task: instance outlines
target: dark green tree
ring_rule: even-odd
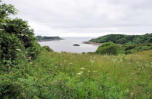
[[[32,58],[33,59],[36,57],[40,50],[40,47],[38,43],[37,44],[37,40],[35,36],[34,37],[34,33],[33,29],[32,29],[28,26],[27,22],[21,19],[15,18],[17,19],[11,19],[7,20],[5,25],[3,25],[5,32],[9,34],[15,34],[17,38],[21,41],[25,48],[27,53],[27,56]]]
[[[37,40],[35,36],[34,37],[34,32],[27,23],[27,22],[23,20],[18,18],[12,19],[9,16],[9,15],[13,15],[17,12],[13,5],[2,3],[0,0],[0,55],[1,63],[3,62],[5,65],[6,61],[8,61],[14,64],[15,62],[15,65],[20,57],[21,60],[23,56],[27,57],[27,59],[32,59],[36,58],[36,57],[40,51],[40,46],[37,42]]]
[[[104,55],[118,55],[120,52],[120,46],[111,42],[106,42],[108,43],[104,43],[100,46],[98,48],[96,51],[96,53]]]

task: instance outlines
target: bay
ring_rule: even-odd
[[[63,38],[63,40],[47,41],[42,41],[38,43],[42,46],[48,46],[56,52],[68,52],[75,53],[90,52],[95,52],[98,47],[98,45],[86,44],[82,43],[89,40],[92,38],[86,37],[65,37],[67,38]],[[81,46],[72,46],[75,44],[79,44]]]

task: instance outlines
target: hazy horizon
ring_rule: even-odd
[[[93,35],[91,36],[89,35],[88,37],[87,35],[75,35],[76,33],[74,33],[74,35],[71,36],[71,35],[65,35],[65,36],[62,36],[62,35],[43,35],[44,34],[36,35],[36,36],[51,36],[51,37],[56,37],[57,36],[62,38],[96,38],[96,37],[105,36],[105,35],[109,35],[109,34],[124,34],[124,35],[144,35],[144,34],[147,34],[147,33],[118,33],[118,32],[115,32],[115,33],[102,33],[102,34],[101,33],[95,33],[96,35]],[[148,34],[150,34],[148,33]]]

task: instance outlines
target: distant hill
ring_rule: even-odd
[[[63,40],[63,39],[57,36],[37,36],[38,41],[48,41],[59,40]]]
[[[104,35],[106,36],[99,37],[95,39],[92,39],[88,42],[102,43],[100,47],[98,48],[97,52],[101,52],[101,50],[107,51],[108,49],[105,48],[108,48],[112,46],[110,45],[106,45],[109,44],[117,44],[114,46],[119,46],[116,48],[120,48],[116,51],[118,52],[126,54],[129,54],[143,51],[152,49],[152,32],[151,34],[139,35],[130,35],[116,34]],[[111,48],[108,50],[114,51],[110,49]]]
[[[139,44],[143,43],[141,44],[146,43],[152,43],[152,33],[148,34],[142,35],[130,35],[116,34],[112,34],[103,36],[93,39],[89,40],[92,42],[100,43],[111,42],[118,44]]]

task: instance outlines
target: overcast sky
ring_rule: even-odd
[[[64,36],[90,36],[94,37],[107,34],[110,33],[119,33],[136,34],[140,34],[152,32],[152,0],[2,0],[6,2],[13,4],[18,9],[18,13],[17,17],[19,17],[25,19],[35,31],[36,36],[37,35]]]

